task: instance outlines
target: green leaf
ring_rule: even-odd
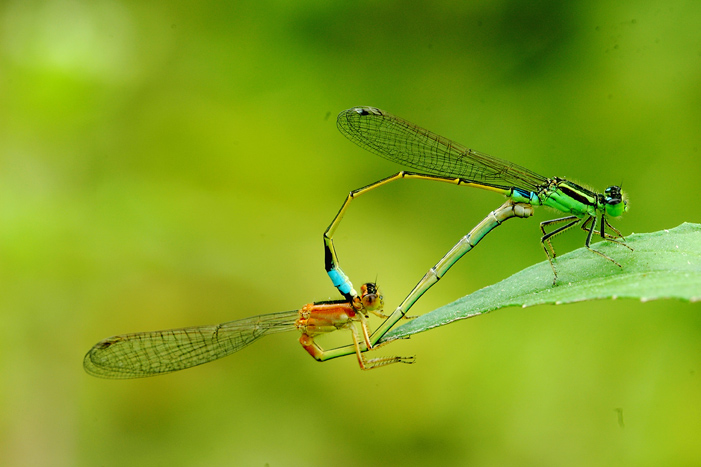
[[[419,317],[387,333],[380,342],[402,338],[459,320],[468,318],[509,306],[525,307],[543,304],[559,304],[606,298],[636,298],[642,301],[671,298],[688,301],[701,301],[701,224],[685,223],[675,229],[643,234],[634,234],[626,238],[626,242],[634,251],[610,242],[599,242],[594,248],[621,263],[622,268],[583,248],[558,257],[555,263],[558,273],[558,282],[556,286],[552,285],[552,269],[547,261],[534,265],[496,284],[486,287],[458,300]]]

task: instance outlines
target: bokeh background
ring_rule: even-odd
[[[82,356],[96,341],[114,334],[218,322],[296,308],[311,301],[338,298],[323,270],[322,234],[348,192],[401,169],[349,143],[334,127],[337,113],[356,104],[380,107],[471,147],[521,164],[547,176],[563,176],[599,189],[618,183],[629,193],[631,210],[614,224],[624,233],[654,231],[701,219],[696,203],[701,169],[701,2],[657,1],[294,2],[260,0],[228,2],[19,1],[0,5],[0,464],[66,466],[181,465],[414,465],[699,465],[701,456],[701,319],[699,304],[621,300],[504,310],[425,333],[382,350],[388,354],[417,355],[417,363],[361,373],[352,357],[317,364],[298,346],[296,333],[271,336],[230,358],[176,374],[143,380],[110,381],[93,378],[82,372]],[[337,247],[343,265],[356,284],[378,278],[390,310],[458,238],[503,201],[493,193],[419,181],[404,181],[355,201],[337,235]],[[416,313],[429,311],[544,259],[537,223],[554,215],[540,209],[533,220],[511,222],[493,233],[417,304]],[[557,238],[559,252],[582,246],[582,232]],[[348,343],[346,334],[321,340],[329,346]]]

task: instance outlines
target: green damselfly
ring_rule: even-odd
[[[553,285],[557,282],[557,272],[553,260],[556,256],[551,241],[552,237],[577,225],[587,232],[585,246],[591,251],[620,267],[618,262],[606,255],[591,248],[591,240],[595,234],[606,240],[628,247],[622,234],[608,222],[608,217],[619,217],[627,208],[627,203],[619,186],[609,186],[601,195],[562,178],[548,178],[510,162],[468,148],[379,109],[371,107],[355,107],[340,113],[337,120],[338,129],[349,139],[361,147],[391,161],[422,171],[418,173],[403,171],[350,193],[324,235],[326,269],[333,283],[344,296],[350,299],[357,295],[350,281],[340,267],[333,242],[333,237],[351,201],[357,197],[387,183],[403,179],[424,179],[474,187],[499,193],[509,198],[505,204],[491,213],[445,255],[419,282],[386,322],[372,335],[372,345],[376,343],[443,274],[489,232],[511,217],[530,217],[534,206],[546,206],[567,214],[567,216],[542,222],[540,226],[542,234],[541,241],[554,274]],[[346,355],[347,348],[338,348],[332,356]],[[548,232],[547,227],[563,224]]]

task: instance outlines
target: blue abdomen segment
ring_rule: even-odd
[[[346,275],[343,271],[337,268],[333,268],[327,272],[334,286],[346,297],[350,295],[353,290],[352,284]]]
[[[542,204],[538,196],[534,192],[514,187],[509,197],[516,203],[525,203],[533,205],[540,205]]]

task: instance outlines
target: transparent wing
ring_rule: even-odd
[[[359,146],[384,158],[429,174],[458,178],[503,188],[517,187],[534,191],[548,183],[546,178],[516,164],[475,151],[386,112],[372,107],[356,107],[341,112],[337,119],[337,125],[341,133]]]
[[[148,332],[126,334],[110,337],[96,344],[84,357],[84,368],[87,373],[99,377],[116,379],[145,377],[177,371],[212,361],[234,353],[265,335],[296,329],[295,322],[299,315],[299,311],[291,311],[256,316],[221,324]]]

